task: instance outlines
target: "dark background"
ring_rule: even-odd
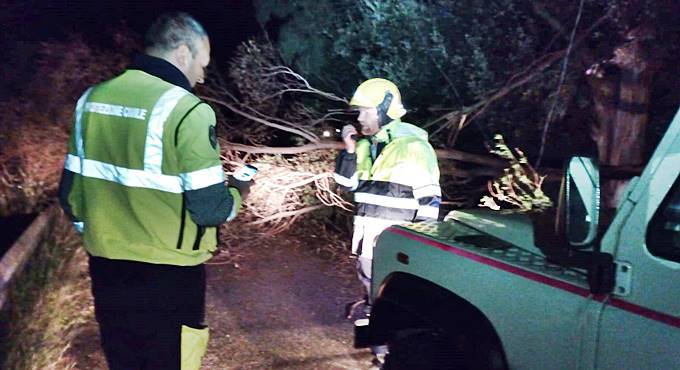
[[[134,1],[130,0],[108,1],[69,1],[65,0],[51,1],[8,1],[0,0],[0,46],[4,52],[4,62],[0,64],[0,74],[3,78],[0,87],[0,93],[10,93],[18,88],[14,85],[25,75],[31,73],[31,65],[37,48],[41,42],[66,39],[72,35],[80,35],[94,44],[110,42],[110,31],[123,24],[141,36],[154,19],[163,12],[172,11],[184,11],[194,16],[206,29],[210,37],[213,60],[222,68],[225,67],[235,48],[250,36],[258,33],[260,29],[254,17],[254,12],[251,1],[243,0],[209,1]]]

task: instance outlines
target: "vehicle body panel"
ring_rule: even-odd
[[[397,271],[408,273],[417,272],[418,276],[454,292],[480,310],[490,321],[500,338],[506,351],[508,363],[514,368],[525,368],[535,366],[539,368],[566,368],[577,369],[579,360],[578,348],[594,346],[594,343],[582,343],[594,339],[595,326],[588,324],[588,316],[596,317],[602,303],[591,300],[583,274],[547,263],[542,256],[514,247],[504,250],[481,248],[465,242],[451,241],[459,233],[477,233],[471,229],[451,223],[420,223],[409,226],[419,231],[415,233],[399,227],[389,228],[380,238],[375,257],[386,263],[374,267],[373,275],[376,281],[382,281],[391,273]],[[403,253],[409,256],[409,265],[397,262],[396,253]],[[536,348],[530,352],[521,349]],[[549,347],[550,351],[540,350]]]

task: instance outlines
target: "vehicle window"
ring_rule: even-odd
[[[680,178],[678,178],[655,214],[652,219],[648,227],[646,240],[649,251],[656,256],[678,262],[680,262]]]

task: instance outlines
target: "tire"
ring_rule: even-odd
[[[454,370],[461,369],[465,369],[462,353],[456,350],[455,345],[452,345],[452,338],[442,331],[434,329],[407,329],[396,333],[388,344],[389,352],[386,357],[383,370],[404,370],[449,369]]]
[[[503,355],[497,345],[492,344],[483,338],[467,335],[448,333],[442,330],[429,328],[409,329],[398,331],[388,343],[389,351],[382,369],[387,370],[501,370],[507,369]]]

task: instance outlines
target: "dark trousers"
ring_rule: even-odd
[[[158,265],[131,261],[113,260],[90,256],[89,267],[95,306],[95,315],[100,328],[101,342],[110,370],[157,370],[180,370],[181,325],[197,328],[204,328],[204,314],[206,278],[204,265],[186,267],[182,266]]]

